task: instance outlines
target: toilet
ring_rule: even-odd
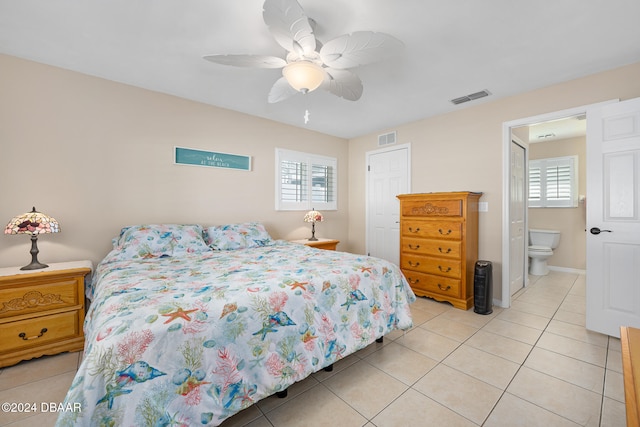
[[[560,231],[555,230],[535,229],[529,229],[529,240],[528,255],[531,261],[529,271],[531,275],[547,275],[549,271],[547,264],[548,258],[553,255],[553,249],[557,248],[560,240]]]

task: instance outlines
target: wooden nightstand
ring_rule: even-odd
[[[85,311],[84,285],[86,276],[92,271],[92,264],[89,260],[64,263],[53,263],[47,268],[39,270],[23,271],[18,268],[0,268],[0,367],[16,364],[20,361],[67,351],[78,351],[83,349],[84,345],[83,327]]]
[[[291,242],[297,243],[306,244],[305,245],[321,249],[330,250],[336,250],[336,247],[340,240],[330,239],[324,239],[320,238],[316,241],[309,241],[308,239],[294,240]]]

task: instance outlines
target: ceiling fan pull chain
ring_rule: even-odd
[[[304,120],[304,124],[307,125],[310,119],[310,113],[308,108],[309,104],[308,91],[304,91],[303,94],[305,107]]]

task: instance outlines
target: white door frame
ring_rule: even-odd
[[[407,171],[407,184],[408,192],[411,192],[411,166],[412,162],[411,151],[411,143],[406,143],[404,144],[399,144],[371,151],[367,151],[365,154],[365,253],[370,253],[369,243],[370,239],[369,234],[369,224],[370,219],[369,216],[369,181],[367,168],[370,163],[370,157],[374,155],[406,148],[409,161]]]
[[[510,282],[509,284],[510,272],[510,255],[509,251],[510,233],[509,203],[511,190],[510,179],[511,173],[510,169],[511,149],[511,129],[516,127],[532,125],[538,123],[556,120],[588,113],[587,109],[594,107],[602,106],[614,102],[618,100],[611,100],[572,108],[506,122],[503,122],[503,167],[502,228],[502,298],[500,306],[506,308],[511,307]],[[525,216],[525,225],[528,229],[528,216]],[[528,163],[526,166],[526,173],[528,177]],[[527,247],[525,247],[525,253],[527,253]],[[524,240],[525,244],[528,240]]]

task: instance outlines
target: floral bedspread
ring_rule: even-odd
[[[108,255],[98,267],[94,279],[93,299],[85,325],[86,341],[84,358],[65,400],[66,404],[81,404],[81,412],[61,412],[57,426],[98,425],[136,426],[147,425],[217,425],[237,412],[364,347],[392,330],[409,328],[412,323],[409,304],[416,299],[398,267],[384,260],[340,252],[319,250],[302,245],[279,241],[270,246],[146,260],[110,261]]]

